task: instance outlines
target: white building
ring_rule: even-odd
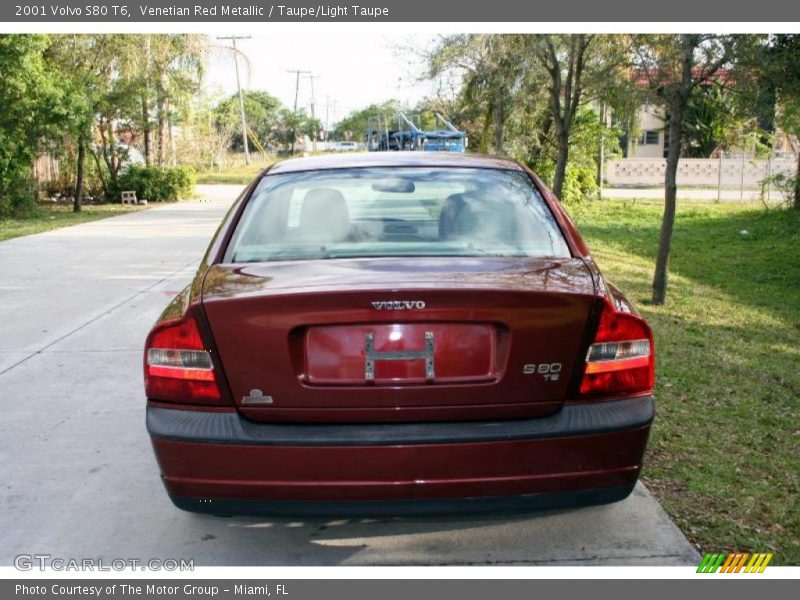
[[[665,157],[666,137],[665,121],[662,108],[653,106],[646,106],[639,111],[638,120],[638,126],[639,136],[634,139],[627,135],[623,137],[622,152],[624,157],[631,158],[661,158]]]

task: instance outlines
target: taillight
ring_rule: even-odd
[[[192,404],[219,404],[221,400],[221,393],[216,381],[211,354],[204,343],[196,320],[192,315],[179,320],[167,321],[157,326],[150,334],[145,351],[145,386],[147,398]]]
[[[652,392],[654,384],[654,348],[651,330],[644,320],[633,314],[617,311],[608,301],[604,301],[595,337],[587,352],[583,378],[580,387],[581,396],[595,397],[612,394],[644,394]]]

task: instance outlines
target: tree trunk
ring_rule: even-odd
[[[493,114],[494,120],[494,144],[497,155],[502,156],[505,154],[504,143],[504,127],[506,118],[505,113],[505,109],[501,91],[495,97]]]
[[[679,36],[681,47],[681,65],[679,85],[671,90],[663,90],[659,92],[669,112],[669,144],[665,176],[665,203],[652,288],[652,305],[663,305],[666,298],[669,258],[676,211],[677,179],[678,165],[682,151],[684,114],[692,91],[697,82],[693,80],[694,60],[694,53],[701,41],[701,37],[694,34],[683,34]],[[720,59],[710,73],[716,72],[724,59]]]
[[[585,54],[592,38],[583,34],[570,36],[566,47],[557,48],[556,36],[542,36],[543,43],[538,54],[538,60],[550,76],[549,97],[550,114],[555,126],[558,147],[553,184],[553,192],[558,198],[562,196],[569,154],[570,135],[574,117],[578,112],[583,92],[582,76],[585,65]]]
[[[164,166],[165,162],[166,140],[166,120],[163,114],[164,106],[162,103],[159,109],[159,114],[157,122],[158,131],[157,133],[158,141],[157,164],[160,167]]]
[[[553,182],[553,191],[556,197],[562,199],[562,194],[569,154],[569,133],[562,127],[558,127],[558,146],[557,157]]]
[[[84,169],[86,148],[83,136],[79,136],[78,141],[78,151],[76,175],[76,179],[75,194],[73,204],[73,212],[77,213],[81,211],[81,201],[84,185]]]
[[[677,180],[677,171],[682,148],[682,117],[683,107],[680,100],[672,103],[669,126],[669,144],[665,176],[665,202],[664,211],[660,233],[659,245],[652,287],[652,305],[664,305],[666,295],[669,258],[676,211]]]
[[[90,148],[89,150],[92,156],[95,165],[97,169],[97,173],[103,190],[104,198],[108,201],[110,198],[110,192],[109,188],[108,183],[104,174],[102,165],[100,161],[100,157],[96,151]]]
[[[605,128],[607,127],[606,108],[605,101],[600,106],[601,136],[599,142],[597,170],[598,199],[602,199],[603,195],[605,160]]]
[[[543,153],[544,149],[548,142],[551,128],[552,130],[553,120],[552,115],[548,115],[538,132],[536,142],[530,149],[529,160],[531,164],[536,165],[539,163],[540,157]]]
[[[505,156],[504,137],[504,124],[501,110],[495,110],[495,145],[497,156]]]
[[[177,153],[176,142],[175,138],[173,134],[173,128],[172,123],[170,118],[168,116],[167,123],[167,133],[170,153],[169,164],[171,167],[175,167],[177,163]]]
[[[479,148],[479,152],[483,154],[489,154],[489,137],[490,123],[492,123],[494,119],[493,114],[493,103],[488,101],[484,116]]]
[[[794,208],[800,211],[800,152],[798,152],[797,163],[797,170],[795,175],[794,184]]]
[[[147,166],[151,166],[152,152],[152,135],[150,121],[150,109],[149,102],[146,96],[142,96],[142,116],[143,126],[144,148],[145,161]]]
[[[166,131],[167,97],[165,85],[165,74],[162,72],[158,82],[156,102],[157,118],[156,126],[157,128],[157,166],[162,167],[165,165],[166,153]]]
[[[118,175],[122,165],[122,160],[118,152],[113,127],[110,121],[105,121],[98,129],[102,142],[102,151],[103,157],[108,173],[108,182],[105,186],[106,194],[112,190],[114,191],[118,189]]]
[[[146,166],[150,167],[152,163],[152,137],[151,114],[151,109],[149,97],[151,86],[151,34],[146,34],[142,39],[144,46],[144,52],[145,56],[143,82],[142,109],[142,113],[144,140],[144,150]]]

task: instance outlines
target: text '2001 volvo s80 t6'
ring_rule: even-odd
[[[169,497],[181,509],[219,514],[276,513],[388,513],[566,506],[611,502],[628,496],[638,477],[654,411],[654,350],[651,329],[617,289],[604,280],[566,211],[534,174],[513,161],[460,154],[396,152],[295,159],[274,165],[245,190],[224,219],[191,285],[174,298],[148,336],[145,352],[147,426]]]

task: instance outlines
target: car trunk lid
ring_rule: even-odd
[[[227,379],[239,410],[250,419],[270,421],[335,422],[457,420],[509,418],[550,414],[564,402],[571,374],[583,345],[584,330],[595,298],[591,274],[581,259],[507,258],[375,258],[217,265],[210,268],[204,280],[203,303]]]

